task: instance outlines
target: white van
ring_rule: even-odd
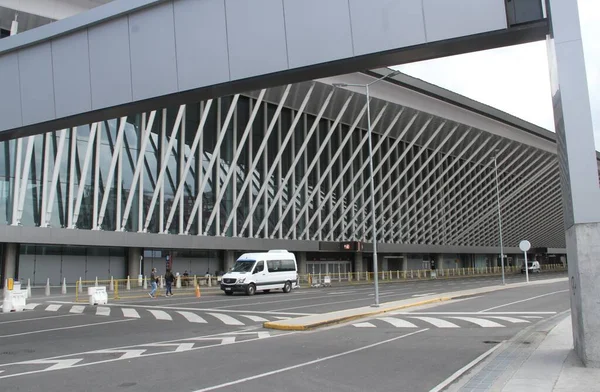
[[[269,252],[261,253],[247,253],[242,255],[236,262],[232,269],[222,276],[221,283],[221,288],[227,295],[231,295],[235,292],[244,292],[248,295],[254,295],[257,290],[265,292],[275,289],[282,289],[284,293],[289,293],[296,284],[298,277],[296,259],[294,254],[285,250],[270,250]]]

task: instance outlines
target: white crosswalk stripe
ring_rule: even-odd
[[[453,316],[450,318],[454,319],[461,320],[476,324],[482,327],[486,328],[490,328],[494,327],[496,328],[500,327],[504,327],[504,325],[498,323],[490,320],[479,318],[471,317],[467,317]]]
[[[217,313],[207,313],[210,315],[218,319],[227,325],[245,325],[245,324],[238,320],[228,315]]]
[[[244,317],[256,322],[265,322],[269,321],[269,320],[259,316],[251,315],[241,315],[241,317]]]
[[[32,310],[36,308],[36,307],[40,305],[39,303],[30,303],[25,305],[24,309],[28,310]]]
[[[273,318],[281,320],[286,320],[291,319],[291,317],[281,316],[276,316]]]
[[[524,318],[531,319],[540,319],[544,317],[540,316],[523,316]]]
[[[186,318],[187,321],[194,323],[207,323],[207,321],[198,315],[194,313],[185,311],[178,311],[177,313],[181,314],[182,316]]]
[[[380,317],[378,319],[386,322],[396,327],[403,328],[417,328],[417,325],[414,324],[408,321],[391,317]]]
[[[426,322],[435,326],[435,327],[442,328],[460,328],[458,325],[442,319],[431,317],[426,317],[422,316],[420,317],[410,317],[413,319],[418,319]]]
[[[108,307],[97,307],[96,315],[101,316],[109,316],[111,311],[112,310]]]
[[[512,323],[530,323],[529,321],[517,318],[505,316],[486,316],[487,318],[491,318],[506,321]]]
[[[359,323],[353,324],[354,327],[365,328],[375,328],[376,326],[368,322],[362,322],[364,323]]]
[[[78,314],[83,313],[84,309],[85,311],[85,306],[79,305],[75,305],[71,307],[70,312],[70,313],[74,313]]]
[[[54,312],[58,311],[61,307],[63,305],[52,304],[50,305],[48,305],[45,310],[48,311],[54,311]]]
[[[167,320],[172,321],[172,317],[166,312],[161,310],[153,310],[149,309],[148,311],[158,320]]]
[[[140,316],[136,309],[130,308],[122,308],[123,316],[129,318],[140,318]]]

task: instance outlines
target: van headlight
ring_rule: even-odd
[[[239,280],[238,278],[238,283],[244,283],[246,279],[247,278],[240,278]]]

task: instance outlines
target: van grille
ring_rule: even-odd
[[[232,284],[236,282],[236,279],[230,278],[224,278],[223,281],[225,284]]]

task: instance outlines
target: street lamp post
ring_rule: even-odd
[[[494,162],[495,177],[496,187],[497,205],[498,213],[499,236],[500,244],[501,267],[502,271],[502,284],[505,285],[505,273],[504,260],[503,245],[502,228],[501,209],[500,200],[499,185],[497,165],[497,150],[493,156]]]
[[[372,213],[371,222],[372,229],[373,257],[374,284],[375,288],[375,304],[372,306],[379,307],[378,267],[377,254],[377,239],[376,216],[375,205],[373,155],[371,118],[370,113],[370,86],[389,77],[392,77],[401,72],[398,71],[393,71],[391,73],[381,77],[372,82],[365,84],[360,84],[338,83],[333,84],[334,87],[360,87],[365,88],[366,92],[367,112],[368,134],[369,157],[370,177],[370,201]]]

